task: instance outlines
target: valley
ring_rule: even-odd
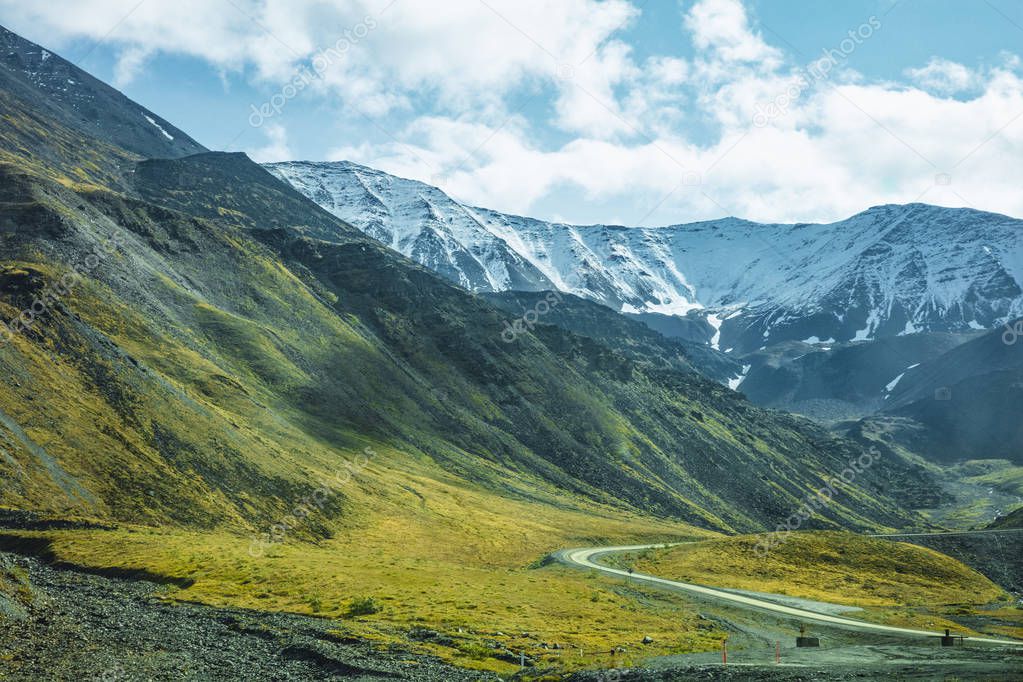
[[[581,227],[522,218],[466,205],[432,187],[349,162],[256,164],[245,153],[208,150],[175,126],[56,54],[0,27],[0,583],[0,679],[231,679],[586,680],[630,667],[641,679],[708,666],[728,636],[747,665],[770,666],[770,642],[793,637],[802,606],[858,609],[854,616],[816,616],[843,663],[928,670],[920,643],[904,644],[908,630],[951,628],[997,650],[942,653],[951,671],[1011,672],[1022,633],[1016,527],[1021,504],[1023,346],[1002,342],[1003,327],[1023,312],[1023,221],[990,213],[917,204],[877,207],[831,225],[761,225],[733,218],[661,228]],[[961,542],[933,531],[976,529],[990,532]],[[783,534],[786,540],[761,557],[755,539]],[[809,654],[786,646],[786,656],[813,667]],[[666,592],[656,582],[693,583]]]

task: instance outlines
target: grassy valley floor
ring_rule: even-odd
[[[584,510],[503,498],[475,489],[392,470],[377,462],[353,482],[354,487],[372,489],[400,475],[422,500],[414,513],[394,514],[389,505],[408,502],[382,493],[358,523],[318,542],[293,538],[261,547],[246,535],[142,527],[21,529],[0,534],[0,548],[46,554],[49,558],[108,574],[137,572],[168,581],[159,598],[163,603],[190,602],[216,607],[297,614],[325,619],[331,638],[369,642],[382,652],[397,646],[465,668],[507,675],[518,672],[521,653],[526,654],[531,677],[612,666],[630,666],[666,656],[717,651],[726,632],[735,626],[735,614],[722,621],[713,609],[691,599],[546,562],[547,552],[564,547],[650,541],[696,542],[616,559],[642,572],[710,585],[793,596],[864,608],[851,616],[897,625],[1020,636],[1021,612],[995,584],[950,558],[926,549],[843,533],[798,533],[763,557],[754,554],[754,536],[722,537],[682,525],[594,509]]]

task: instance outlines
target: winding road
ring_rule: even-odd
[[[671,580],[610,567],[595,561],[603,555],[671,546],[684,543],[659,544],[569,549],[556,553],[556,558],[566,564],[577,567],[599,571],[603,573],[676,591],[684,592],[749,609],[765,611],[802,620],[818,622],[845,629],[913,637],[927,638],[942,637],[943,633],[884,625],[787,606],[760,599],[700,585]],[[969,637],[969,642],[1023,647],[1023,641],[978,637]]]

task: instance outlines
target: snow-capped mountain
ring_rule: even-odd
[[[484,219],[473,209],[457,203],[437,188],[348,162],[328,163],[267,163],[266,168],[332,213],[378,240],[456,283],[472,291],[547,290],[558,288],[561,282],[553,282],[539,269],[509,246],[505,239],[489,230]]]
[[[575,226],[510,215],[462,204],[434,187],[348,162],[285,162],[266,167],[332,213],[460,285],[482,291],[561,289],[602,303],[622,312],[685,316],[705,321],[707,341],[719,349],[744,352],[783,341],[838,342],[889,337],[916,332],[992,328],[1023,313],[1023,221],[996,214],[918,204],[877,206],[846,220],[829,224],[760,224],[733,218],[655,228],[633,228],[603,225]]]

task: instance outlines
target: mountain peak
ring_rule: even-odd
[[[869,215],[902,214],[910,214],[918,216],[931,216],[935,215],[954,216],[981,215],[1012,220],[1014,219],[1003,214],[980,210],[969,206],[958,207],[948,207],[918,202],[912,202],[904,204],[891,203],[873,206],[853,216],[847,220],[860,216]]]
[[[115,89],[89,74],[62,57],[0,26],[0,88],[19,96],[31,104],[38,111],[45,111],[64,125],[146,158],[171,158],[207,151],[204,147],[157,114],[134,102]]]

